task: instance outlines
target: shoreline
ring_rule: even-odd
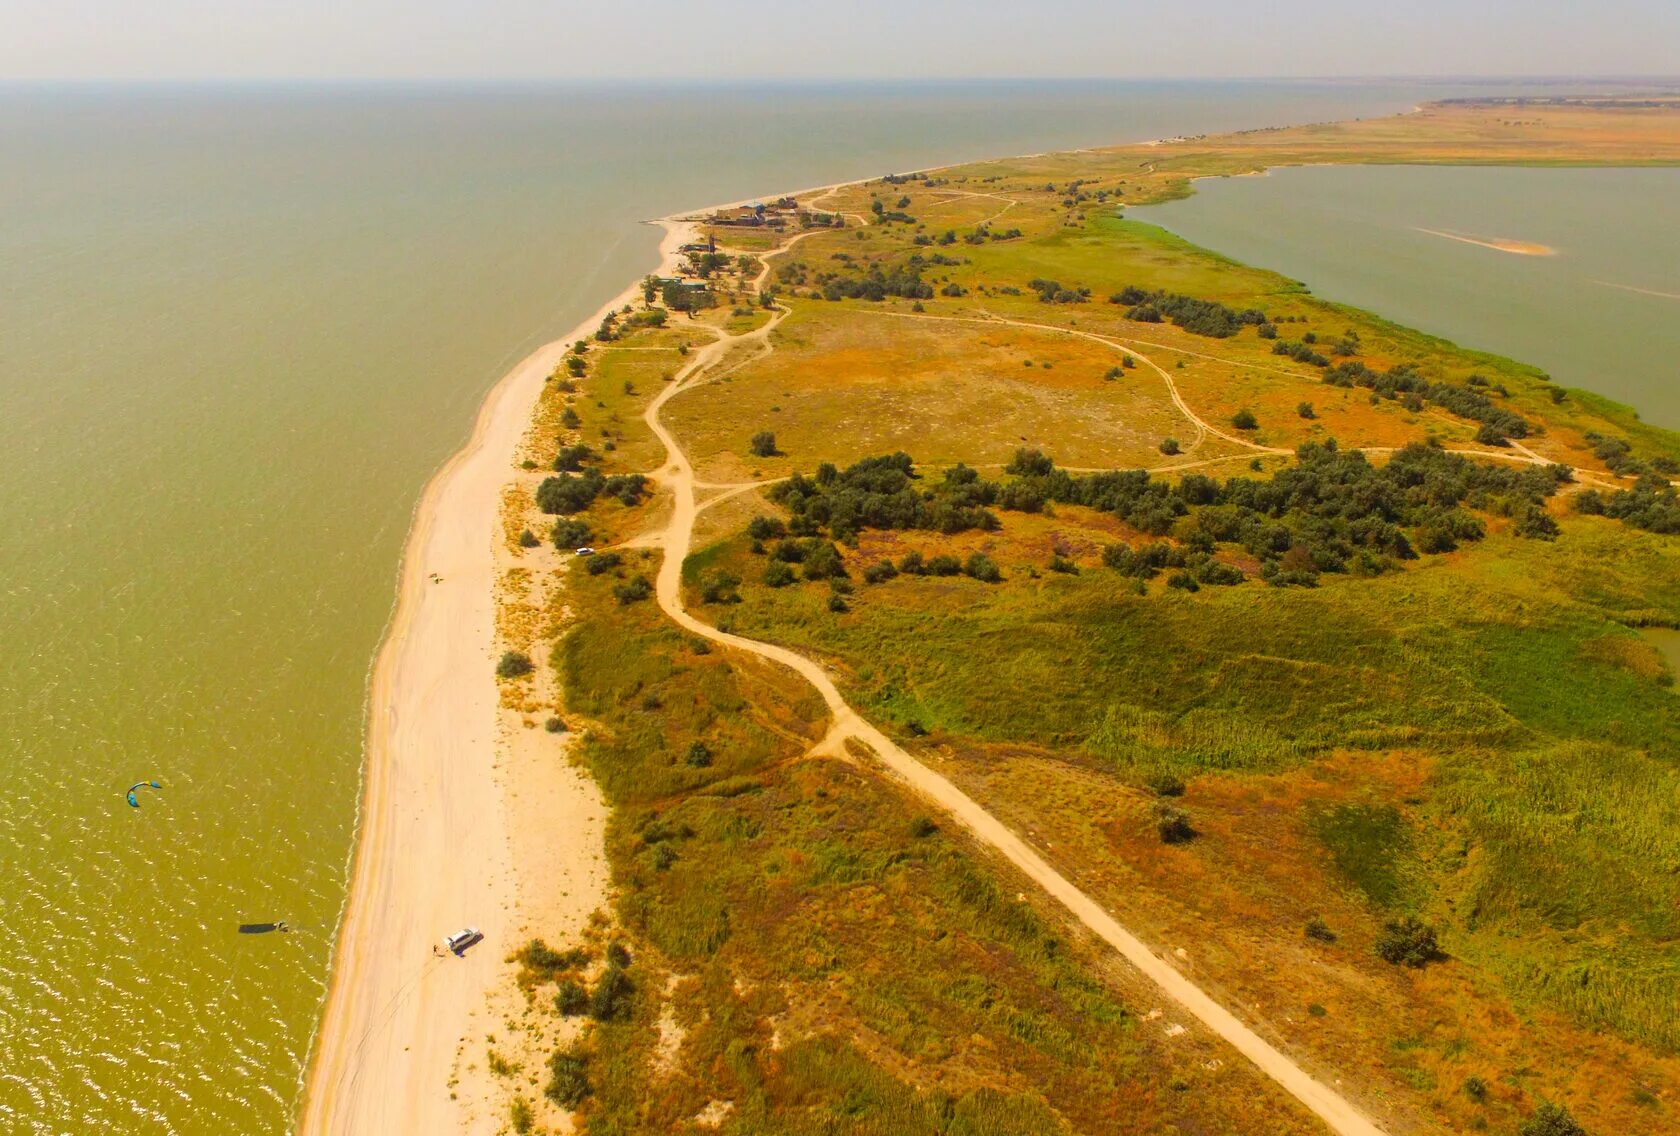
[[[458,1108],[450,1088],[469,1019],[488,1004],[522,902],[509,796],[498,770],[509,746],[499,727],[500,693],[494,676],[497,545],[502,493],[515,476],[514,458],[544,384],[572,342],[591,336],[604,315],[640,297],[639,277],[566,334],[534,349],[488,390],[466,442],[435,471],[418,500],[399,567],[397,602],[371,669],[357,819],[345,900],[330,959],[329,979],[298,1098],[296,1132],[303,1136],[455,1131]],[[656,274],[671,274],[691,225],[664,217]],[[486,941],[460,959],[432,954],[443,935],[469,923],[485,933]],[[567,803],[585,811],[590,804],[575,786]]]

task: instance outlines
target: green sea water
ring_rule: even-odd
[[[1201,180],[1192,198],[1134,211],[1134,216],[1163,226],[1205,247],[1300,280],[1320,294],[1458,342],[1540,366],[1562,384],[1584,388],[1630,405],[1655,424],[1680,429],[1680,169],[1477,168],[1390,166],[1279,169],[1264,177]],[[1548,245],[1556,256],[1513,255],[1428,233],[1426,229],[1486,239],[1501,238]]]
[[[569,327],[653,263],[658,233],[636,221],[681,208],[791,187],[984,156],[1380,112],[1453,90],[1365,85],[1116,83],[801,88],[185,89],[0,89],[0,837],[0,1133],[276,1134],[288,1129],[322,996],[355,824],[367,668],[389,614],[402,542],[425,479],[465,438],[482,395],[518,356]],[[122,795],[131,782],[156,776],[164,787],[131,810]],[[293,934],[239,935],[240,923],[288,919]]]

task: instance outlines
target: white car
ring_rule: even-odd
[[[594,555],[596,550],[593,547],[585,546],[576,549],[574,554],[580,557],[584,557]]]
[[[482,940],[484,936],[480,931],[474,928],[466,927],[444,938],[444,944],[448,950],[458,956],[463,955],[465,951]]]

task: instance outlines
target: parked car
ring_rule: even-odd
[[[468,926],[446,937],[444,943],[448,950],[458,956],[463,955],[465,951],[482,940],[484,936],[479,930]]]
[[[594,555],[596,550],[592,547],[586,546],[576,548],[575,555],[582,557]]]

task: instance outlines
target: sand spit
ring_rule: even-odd
[[[1511,254],[1527,256],[1550,256],[1557,255],[1557,249],[1542,244],[1502,238],[1481,238],[1467,235],[1421,227],[1414,227],[1414,231]]]
[[[298,1128],[300,1136],[496,1132],[503,1122],[469,1106],[490,1097],[462,1081],[482,1076],[484,1036],[510,952],[536,932],[560,942],[580,932],[588,914],[605,900],[601,842],[604,807],[592,784],[565,766],[556,744],[545,751],[499,707],[495,613],[503,490],[515,478],[514,457],[544,383],[571,342],[592,333],[603,315],[639,296],[639,283],[616,297],[567,336],[536,350],[491,389],[467,445],[437,472],[421,497],[406,546],[394,616],[372,672],[359,833],[325,1007],[306,1078]],[[442,936],[468,924],[482,930],[486,940],[460,959],[435,950]],[[671,272],[690,227],[667,223],[658,272]],[[555,857],[531,852],[557,831],[565,833],[560,880]]]

